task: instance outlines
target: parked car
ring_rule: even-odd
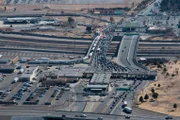
[[[130,119],[130,116],[125,116],[126,119]]]
[[[103,117],[98,117],[98,120],[103,120]]]
[[[75,115],[75,117],[87,117],[87,115],[86,114],[83,114],[79,115]]]
[[[165,118],[166,120],[173,119],[172,116],[166,116]]]

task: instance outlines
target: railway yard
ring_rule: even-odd
[[[163,110],[161,109],[156,110],[158,105],[164,106],[165,93],[163,88],[168,88],[171,92],[175,89],[173,87],[174,82],[168,82],[169,88],[161,79],[178,81],[178,69],[180,54],[180,41],[179,16],[164,15],[162,14],[148,15],[159,5],[149,5],[141,14],[133,15],[128,15],[126,8],[118,9],[120,8],[97,8],[88,8],[92,10],[75,10],[80,12],[75,14],[72,10],[63,10],[49,8],[38,10],[34,14],[29,11],[19,12],[19,8],[13,10],[9,6],[16,4],[34,4],[50,3],[62,4],[60,0],[37,1],[33,0],[28,1],[8,0],[6,4],[8,10],[0,13],[0,109],[0,115],[4,116],[14,116],[13,120],[19,119],[16,116],[38,116],[37,120],[43,119],[51,120],[50,118],[56,119],[58,117],[63,120],[120,120],[130,119],[135,120],[165,120],[167,116],[174,115],[173,120],[179,120],[179,107],[173,111],[169,112],[170,108],[166,106]],[[160,98],[153,96],[152,88],[159,92]],[[171,95],[171,100],[180,104],[175,97]],[[155,0],[152,4],[160,4],[160,0]],[[154,84],[161,84],[161,87],[152,87]],[[148,92],[149,98],[145,99],[144,94]],[[77,0],[77,5],[86,1]],[[72,1],[67,1],[63,4],[72,4]],[[139,100],[142,95],[144,100]],[[174,104],[168,101],[168,105]],[[170,61],[174,61],[173,66]],[[150,106],[156,104],[156,107]],[[30,11],[37,9],[36,7]]]

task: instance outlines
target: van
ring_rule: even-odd
[[[132,108],[128,107],[125,107],[123,111],[130,114],[131,112],[132,114]]]
[[[70,88],[64,88],[65,91],[70,91]]]
[[[16,76],[12,82],[12,84],[18,82],[19,78],[17,77]]]

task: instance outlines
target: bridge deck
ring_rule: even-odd
[[[136,50],[139,39],[139,35],[133,35],[129,34],[131,35],[124,35],[120,44],[119,50],[118,53],[118,58],[119,64],[129,69],[131,73],[132,72],[136,72],[137,74],[137,72],[146,73],[147,71],[147,69],[143,66],[140,65],[136,60]]]

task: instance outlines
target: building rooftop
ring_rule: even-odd
[[[99,88],[99,89],[103,88],[107,88],[109,86],[107,85],[87,85],[86,89],[87,88],[91,88],[94,89],[92,88],[97,89]]]
[[[98,74],[94,73],[92,78],[90,82],[90,84],[109,84],[110,79],[111,75],[110,73],[106,74]]]
[[[70,76],[82,77],[85,70],[85,68],[79,67],[75,68],[64,68],[57,72],[57,75],[60,76],[66,76],[69,77],[67,76],[72,77]]]
[[[122,25],[117,25],[117,28],[144,28],[146,26],[141,25],[138,23],[133,23],[127,22],[129,23],[126,23]]]
[[[31,67],[27,68],[23,74],[22,73],[21,78],[29,78],[33,73],[36,68],[37,70],[37,67]]]
[[[15,66],[14,65],[10,65],[4,64],[6,65],[2,65],[1,64],[0,69],[15,69]]]

